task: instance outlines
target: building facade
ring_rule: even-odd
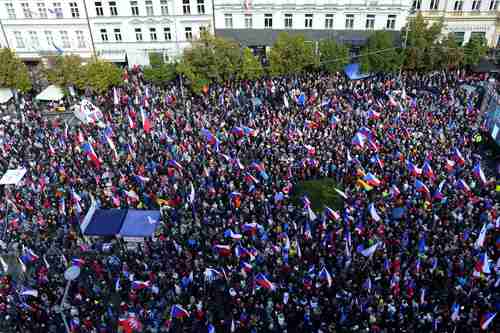
[[[271,1],[263,0],[214,0],[215,12],[215,25],[216,33],[220,36],[234,38],[244,45],[255,49],[271,46],[280,32],[284,31],[304,34],[307,40],[314,41],[325,39],[335,39],[340,42],[349,44],[354,47],[362,45],[374,30],[384,30],[393,31],[398,38],[400,30],[406,23],[411,4],[409,0],[275,0]]]
[[[443,30],[444,33],[453,33],[458,43],[462,45],[468,42],[472,36],[479,36],[484,37],[489,47],[499,47],[499,41],[500,31],[499,27],[500,21],[500,0],[413,0],[412,7],[412,16],[419,12],[428,20],[442,20],[444,25]]]
[[[190,45],[191,40],[197,38],[202,30],[213,30],[213,17],[212,2],[208,0],[127,0],[103,1],[81,0],[37,0],[33,1],[23,0],[0,0],[0,45],[12,48],[25,61],[37,61],[49,55],[62,54],[77,54],[86,59],[95,54],[101,58],[120,63],[148,65],[150,52],[159,52],[170,58],[180,55],[185,47]]]

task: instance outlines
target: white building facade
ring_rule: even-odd
[[[29,0],[0,0],[0,45],[12,48],[25,61],[37,61],[48,55],[62,54],[77,54],[87,59],[95,53],[98,57],[118,63],[123,63],[145,65],[149,64],[149,52],[159,52],[172,59],[180,55],[185,47],[189,46],[192,40],[197,38],[202,30],[213,30],[212,18],[213,20],[212,2],[208,0],[120,0],[110,1],[74,0]]]
[[[270,47],[275,40],[279,32],[283,31],[300,33],[305,35],[307,40],[316,40],[332,38],[342,42],[354,45],[362,45],[371,32],[378,30],[384,30],[393,31],[397,36],[406,22],[411,4],[410,0],[275,0],[271,1],[263,0],[214,0],[215,6],[215,27],[217,35],[234,38],[249,47]]]
[[[443,19],[444,28],[443,33],[453,33],[458,43],[463,45],[469,41],[472,36],[479,36],[484,37],[490,47],[500,47],[499,42],[500,0],[413,0],[412,7],[413,15],[420,11],[426,19],[431,20]]]

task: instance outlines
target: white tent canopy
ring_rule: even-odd
[[[50,85],[39,94],[36,96],[36,100],[45,101],[57,101],[61,100],[64,96],[64,92],[61,88],[54,85]]]
[[[0,104],[3,104],[8,102],[13,96],[12,90],[9,88],[0,88]]]

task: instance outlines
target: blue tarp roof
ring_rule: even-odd
[[[91,218],[89,223],[84,232],[85,235],[90,236],[111,236],[120,235],[124,237],[148,237],[154,234],[160,220],[160,210],[138,210],[116,209],[97,209]]]
[[[129,210],[126,216],[119,234],[125,237],[148,237],[154,234],[160,220],[160,210]]]
[[[115,235],[119,233],[122,227],[125,218],[127,214],[127,210],[115,209],[97,209],[91,219],[84,233],[85,235],[98,236],[104,236]]]
[[[347,76],[350,80],[355,80],[367,78],[371,76],[370,74],[362,73],[360,73],[360,64],[358,63],[352,63],[345,66],[344,71]]]

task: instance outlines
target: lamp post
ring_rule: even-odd
[[[89,19],[88,11],[87,7],[86,0],[83,0],[83,2],[85,13],[87,24],[90,36],[92,49],[92,53],[93,57],[96,57],[96,53],[94,40],[92,31]]]
[[[64,276],[67,281],[67,282],[62,300],[60,306],[56,310],[56,312],[59,312],[61,316],[67,333],[71,332],[64,313],[66,300],[69,289],[72,281],[76,279],[77,279],[80,274],[81,270],[78,266],[71,266],[65,271]]]

